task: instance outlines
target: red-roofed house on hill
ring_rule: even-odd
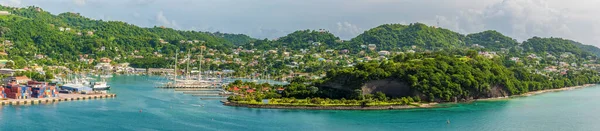
[[[251,93],[256,92],[252,89],[248,89],[247,91],[246,89],[246,92]]]
[[[112,60],[110,58],[102,57],[104,58],[100,58],[100,62],[105,63],[110,63]]]
[[[282,93],[285,89],[281,87],[280,87],[277,89],[278,93]]]

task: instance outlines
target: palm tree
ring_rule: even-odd
[[[10,28],[4,27],[0,27],[0,37],[4,36],[4,35],[10,31]]]

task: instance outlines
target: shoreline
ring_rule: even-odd
[[[411,105],[403,105],[381,106],[364,106],[366,107],[358,106],[306,106],[284,105],[280,105],[258,104],[243,104],[226,101],[222,101],[223,105],[227,106],[238,107],[252,108],[275,109],[283,109],[306,110],[393,110],[412,109],[435,108],[439,108],[442,106],[436,106],[441,103],[412,103],[419,106]],[[502,100],[514,98],[519,97],[525,97],[542,94],[544,93],[565,91],[570,90],[578,89],[597,85],[595,84],[585,84],[580,86],[567,87],[554,89],[541,90],[529,92],[523,94],[511,96],[499,97],[489,98],[475,99],[471,101],[463,102],[445,102],[440,104],[465,103],[479,101],[485,101]]]
[[[558,92],[570,90],[579,89],[597,85],[598,84],[584,84],[584,85],[568,87],[552,89],[541,90],[529,92],[523,94],[510,96],[501,97],[485,98],[472,100],[475,101],[489,101],[498,100],[515,98],[520,97],[526,97],[531,96],[538,95],[546,93],[554,92]]]
[[[274,109],[285,109],[306,110],[391,110],[412,109],[433,108],[437,108],[437,103],[421,103],[417,104],[420,106],[410,105],[402,105],[380,106],[364,106],[366,107],[358,106],[305,106],[283,105],[279,105],[257,104],[243,104],[224,101],[222,101],[225,106],[239,107],[252,108]]]

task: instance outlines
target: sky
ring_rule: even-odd
[[[560,37],[574,40],[590,45],[600,46],[600,0],[0,0],[0,4],[14,7],[38,6],[54,14],[65,12],[77,12],[87,17],[105,20],[123,21],[143,27],[164,26],[182,30],[189,30],[246,34],[255,38],[278,38],[297,30],[314,29],[325,29],[343,39],[350,39],[371,28],[384,24],[398,23],[405,24],[418,22],[449,29],[464,34],[481,32],[487,30],[496,30],[519,41],[523,41],[534,36],[545,37]]]

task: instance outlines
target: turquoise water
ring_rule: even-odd
[[[538,130],[543,131],[566,130],[600,130],[600,88],[595,87],[559,92],[506,100],[451,105],[447,108],[427,109],[367,111],[318,111],[263,109],[253,109],[222,106],[218,100],[199,100],[199,98],[165,89],[154,88],[155,81],[162,79],[157,77],[137,76],[115,76],[109,82],[113,87],[112,92],[118,94],[116,98],[108,99],[62,102],[61,103],[23,106],[0,106],[0,130],[140,130],[261,130],[287,131],[292,130],[323,130],[327,131],[338,130],[348,131],[353,130],[422,130],[491,131]],[[451,123],[447,124],[448,119]]]

